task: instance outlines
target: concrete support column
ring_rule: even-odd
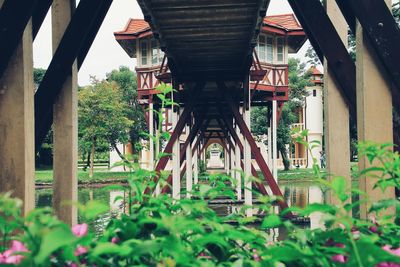
[[[77,169],[78,153],[77,149],[78,143],[77,139],[78,127],[77,104],[77,65],[75,61],[71,69],[71,74],[67,77],[60,94],[54,105],[53,130],[54,128],[54,159],[53,163],[54,173],[53,190],[54,188],[53,199],[53,206],[56,214],[60,219],[68,224],[73,225],[77,223],[77,210],[75,205],[71,205],[71,203],[77,202]],[[52,6],[52,33],[53,53],[55,52],[69,22],[76,5],[75,0],[54,0]]]
[[[34,178],[35,174],[34,117],[34,95],[33,72],[32,39],[32,24],[29,22],[24,32],[20,43],[17,47],[0,81],[0,193],[11,192],[13,197],[17,197],[23,201],[23,215],[34,208],[35,202],[35,182]],[[0,0],[0,7],[4,1]]]
[[[181,188],[180,177],[180,146],[179,137],[178,137],[173,146],[172,154],[172,175],[173,179],[172,186],[172,195],[174,199],[180,199],[180,192]],[[172,119],[173,129],[175,129],[177,124],[178,119],[179,117],[178,112],[173,111],[172,114]]]
[[[252,182],[250,178],[252,176],[251,167],[252,162],[251,161],[251,148],[249,143],[247,139],[245,137],[244,139],[244,175],[245,173],[244,182],[244,193],[245,205],[250,206],[252,206]],[[243,108],[243,112],[244,120],[248,128],[250,129],[250,121],[251,107],[249,107],[249,110],[245,110],[245,108]],[[246,215],[250,218],[253,214],[252,209],[248,209],[246,211]]]
[[[193,169],[192,156],[193,158],[192,152],[192,148],[190,142],[186,149],[186,182],[187,198],[191,198],[191,194],[193,182]],[[187,125],[186,130],[187,135],[189,135],[190,129],[189,125],[188,127]]]
[[[241,167],[241,153],[239,145],[236,141],[235,143],[235,176],[237,184],[236,186],[237,198],[239,200],[243,199],[242,198],[241,172],[240,173]],[[240,137],[240,131],[238,126],[236,123],[236,133],[238,137],[239,139]]]
[[[324,80],[324,108],[325,130],[325,143],[326,165],[327,173],[334,175],[345,177],[348,185],[351,185],[350,164],[350,147],[349,124],[349,110],[347,105],[340,92],[340,88],[327,64],[327,60],[324,60],[324,67],[325,71]],[[347,39],[348,27],[345,20],[338,7],[335,0],[326,0],[326,10],[340,37],[345,45],[347,46]],[[337,204],[338,200],[333,196],[331,191],[328,191],[326,195],[328,203]],[[328,180],[332,180],[332,176],[328,176]]]
[[[278,154],[277,147],[277,124],[278,126],[277,117],[277,101],[275,100],[273,100],[272,105],[272,158],[273,172],[273,176],[276,182],[278,179],[277,159]]]
[[[369,41],[360,24],[357,22],[356,34],[357,54],[357,110],[358,132],[358,138],[360,142],[367,141],[373,141],[379,143],[393,143],[392,97],[390,89],[390,79],[384,73],[384,68],[380,63]],[[380,188],[372,189],[377,180],[370,177],[363,177],[359,178],[359,186],[361,190],[366,192],[370,201],[373,202],[383,199],[395,198],[394,188],[388,188],[384,193]],[[359,171],[363,170],[371,166],[366,157],[359,158]],[[360,206],[360,215],[363,219],[367,217],[367,211],[371,205],[365,203]],[[391,0],[386,0],[387,5],[391,7]]]

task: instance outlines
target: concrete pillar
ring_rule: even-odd
[[[53,130],[54,128],[54,157],[53,166],[54,172],[53,191],[53,205],[56,215],[60,219],[68,224],[73,225],[77,223],[77,210],[76,205],[71,205],[71,203],[77,202],[77,169],[78,153],[77,149],[78,143],[77,137],[78,129],[77,102],[77,65],[76,62],[72,65],[71,74],[67,77],[60,94],[54,105]],[[72,13],[75,8],[75,0],[54,0],[52,7],[52,33],[53,53],[55,52],[69,22],[72,16]]]
[[[357,54],[357,110],[358,132],[358,138],[360,142],[367,141],[373,141],[379,143],[393,143],[392,97],[390,89],[390,80],[384,73],[384,68],[380,63],[367,37],[364,33],[361,25],[357,22],[356,34]],[[369,177],[362,176],[359,180],[359,186],[361,190],[366,192],[368,197],[371,202],[377,201],[382,199],[395,198],[394,188],[389,188],[383,193],[380,188],[372,189],[377,180]],[[364,157],[359,159],[359,170],[363,170],[371,166],[366,158]],[[367,217],[367,212],[370,206],[369,204],[362,204],[360,207],[360,215],[363,219]],[[391,0],[386,0],[387,5],[391,6]]]
[[[273,172],[273,176],[276,182],[277,180],[278,182],[278,178],[277,159],[278,154],[277,147],[277,128],[278,124],[277,119],[277,101],[275,100],[273,100],[272,107],[272,158]]]
[[[251,150],[250,145],[247,139],[244,138],[244,176],[245,174],[244,181],[244,193],[245,205],[250,206],[252,206],[252,182],[250,178],[251,178],[252,175],[251,168],[252,161],[251,163]],[[249,107],[249,110],[245,110],[245,108],[243,108],[243,112],[244,120],[248,128],[250,129],[250,121],[251,107]],[[246,211],[246,215],[249,217],[253,216],[252,209],[248,209]]]
[[[35,168],[34,123],[34,95],[33,72],[32,39],[32,24],[29,22],[23,34],[22,38],[9,62],[8,66],[0,80],[0,193],[12,192],[12,196],[23,200],[23,215],[34,208],[35,202]],[[4,1],[0,0],[0,6]]]
[[[235,176],[237,184],[236,186],[237,198],[239,200],[243,199],[242,198],[241,176],[241,171],[240,173],[241,167],[241,153],[240,148],[237,142],[235,142]],[[236,123],[236,133],[238,137],[239,139],[240,137],[240,131],[238,126]]]
[[[192,152],[192,148],[190,142],[186,149],[186,182],[187,198],[191,198],[191,194],[193,182],[193,169],[192,156],[193,158]],[[187,135],[189,135],[190,129],[189,125],[188,127],[187,125],[186,130]]]
[[[324,60],[324,67],[325,71],[324,80],[324,101],[325,137],[326,171],[330,174],[345,177],[348,185],[351,185],[350,164],[350,147],[349,124],[349,110],[345,101],[340,92],[340,88],[327,64],[327,60]],[[347,46],[347,39],[348,27],[345,20],[338,7],[335,0],[326,0],[326,6],[327,12],[339,35],[345,45]],[[334,197],[331,191],[328,191],[326,196],[328,203],[337,204],[339,200]],[[332,176],[328,176],[328,180],[332,180]]]
[[[180,177],[180,146],[179,137],[178,137],[173,146],[172,157],[172,175],[173,179],[172,186],[172,195],[174,199],[180,199],[180,192],[181,188]],[[173,129],[175,129],[177,124],[178,118],[178,112],[173,111],[172,114],[172,119]]]

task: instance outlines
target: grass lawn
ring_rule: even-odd
[[[88,171],[78,170],[78,181],[81,183],[85,183],[90,182],[94,183],[99,182],[103,182],[111,180],[122,180],[127,178],[128,174],[127,172],[115,172],[104,170],[95,170],[94,172],[94,176],[93,178],[89,178],[89,173]],[[35,181],[38,183],[51,183],[53,179],[53,170],[49,169],[37,169],[35,173]]]
[[[315,180],[315,176],[313,170],[311,169],[291,169],[287,171],[282,170],[278,170],[278,180],[295,180],[310,181]],[[321,170],[322,177],[324,177],[326,173],[325,170]],[[262,177],[262,172],[258,172],[260,177],[261,175]]]

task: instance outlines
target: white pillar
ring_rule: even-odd
[[[155,157],[158,161],[158,157],[160,149],[160,139],[159,141],[160,132],[158,128],[156,128],[156,134],[157,138],[155,144]],[[155,189],[155,194],[156,196],[160,194],[161,193],[160,182],[158,182]]]
[[[241,171],[240,173],[241,167],[241,153],[239,145],[236,141],[235,143],[235,175],[237,184],[236,189],[237,195],[237,199],[240,200],[242,199],[242,195],[241,178]],[[238,137],[239,139],[240,137],[240,131],[238,126],[236,124],[236,133]]]
[[[198,184],[198,149],[200,148],[196,147],[198,148],[194,148],[195,154],[194,152],[193,159],[193,172],[194,184]],[[196,141],[193,142],[196,143]]]
[[[153,102],[149,103],[149,133],[150,137],[154,137],[154,121]],[[149,138],[149,150],[150,154],[149,161],[149,170],[154,170],[154,162],[155,158],[154,151],[154,140],[153,138]]]
[[[78,184],[77,180],[78,144],[78,102],[77,93],[78,89],[77,74],[77,65],[75,60],[70,71],[70,75],[66,78],[61,91],[54,105],[53,127],[54,137],[54,158],[53,163],[54,175],[53,190],[54,188],[53,199],[53,205],[56,215],[63,221],[68,224],[73,225],[77,223],[77,209],[76,205],[65,205],[66,202],[73,203],[78,201],[77,194]],[[54,54],[70,21],[72,16],[72,11],[75,7],[75,0],[54,0],[52,6],[52,34],[53,52]]]
[[[234,177],[235,171],[234,173],[235,166],[235,148],[233,147],[231,147],[230,154],[230,175],[233,179]]]
[[[193,158],[192,152],[192,148],[190,142],[186,149],[186,182],[187,198],[190,198],[191,196],[192,187],[193,183],[193,171],[192,156]],[[188,125],[186,128],[186,132],[189,138],[190,127]]]
[[[267,144],[268,150],[268,157],[267,162],[270,169],[272,170],[273,166],[272,161],[272,138],[271,123],[271,119],[269,122],[268,133],[267,131],[268,137],[267,135],[268,141],[268,146]]]
[[[272,112],[272,154],[273,172],[273,176],[276,182],[277,182],[278,178],[277,161],[277,157],[278,153],[277,148],[277,101],[275,100],[273,100],[272,107],[273,105]]]
[[[252,176],[251,169],[251,148],[249,143],[247,139],[245,137],[244,140],[244,172],[245,176],[244,178],[245,183],[244,181],[245,192],[244,190],[245,205],[250,206],[252,206],[252,182],[250,178]],[[248,128],[250,129],[250,121],[251,107],[249,107],[249,110],[245,110],[245,108],[243,108],[243,112],[244,120]],[[249,217],[253,215],[252,209],[247,209],[245,214]]]
[[[172,185],[173,189],[172,191],[172,195],[174,199],[180,199],[180,192],[181,188],[180,181],[180,146],[179,137],[178,137],[173,146],[172,157],[172,174],[173,180]],[[177,124],[178,118],[178,112],[173,111],[172,114],[172,119],[173,129],[175,130]]]

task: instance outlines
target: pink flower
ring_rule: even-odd
[[[87,248],[82,246],[78,246],[75,251],[74,254],[74,255],[78,257],[79,256],[87,253],[88,251],[88,249]]]
[[[390,248],[392,247],[388,245],[386,245],[382,247],[382,249],[396,256],[400,256],[400,248],[394,249]],[[396,263],[387,262],[383,262],[378,264],[374,267],[400,267],[400,264]]]
[[[116,244],[120,242],[120,239],[117,237],[113,237],[111,240],[112,243]]]
[[[78,224],[72,227],[72,231],[74,235],[78,237],[82,237],[86,235],[87,235],[88,231],[88,225],[85,223],[81,224]]]
[[[392,247],[388,245],[386,245],[382,247],[383,249],[384,250],[396,256],[400,256],[400,247],[396,249],[392,249]]]
[[[343,263],[347,262],[347,258],[346,256],[341,254],[337,254],[337,255],[332,256],[332,261],[336,262]],[[341,243],[337,243],[333,245],[336,247],[343,248],[345,248],[345,245]]]
[[[338,254],[333,256],[332,257],[332,261],[341,263],[345,263],[347,260],[347,259],[344,255],[340,254]]]
[[[22,255],[14,255],[15,253],[24,252],[28,252],[27,248],[25,246],[22,242],[14,240],[13,240],[11,244],[11,248],[8,250],[4,251],[4,252],[2,255],[0,252],[0,263],[9,264],[18,264],[23,260],[24,256]]]

